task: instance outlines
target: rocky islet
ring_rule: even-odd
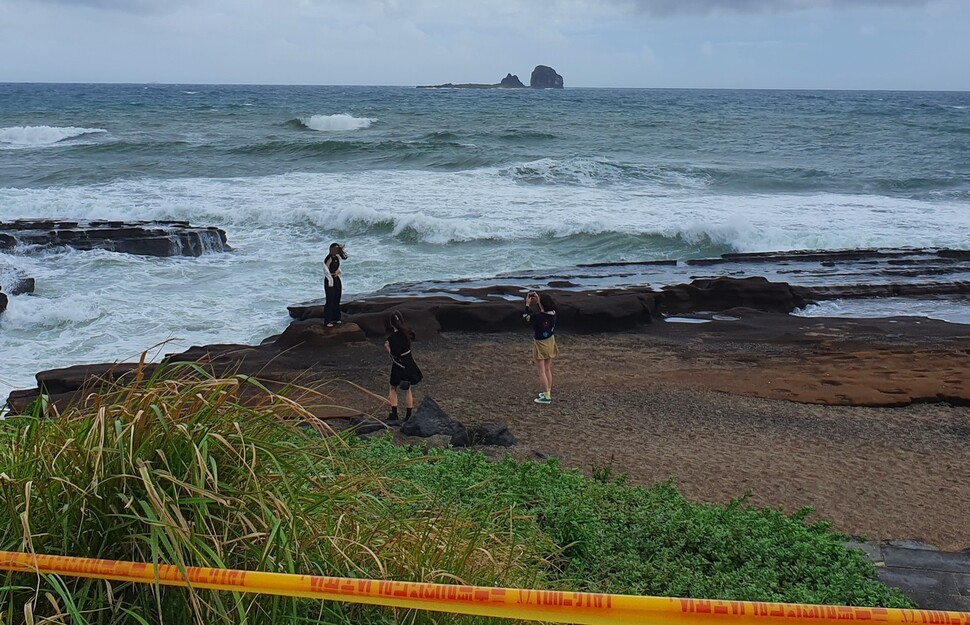
[[[522,89],[530,88],[537,89],[564,89],[564,78],[551,67],[544,65],[537,65],[531,73],[529,86],[523,84],[519,77],[509,72],[499,83],[447,83],[435,85],[419,85],[418,88],[427,89]]]

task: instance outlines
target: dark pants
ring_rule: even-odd
[[[326,301],[324,313],[324,319],[325,323],[331,323],[340,321],[341,317],[340,305],[340,301],[342,294],[342,283],[339,277],[333,278],[333,286],[330,286],[325,283],[325,289]]]

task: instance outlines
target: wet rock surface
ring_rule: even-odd
[[[286,349],[297,346],[314,347],[323,347],[343,343],[362,341],[366,340],[365,334],[356,323],[342,323],[329,327],[319,318],[312,318],[304,321],[295,321],[290,324],[283,333],[272,342],[272,346],[278,349]]]
[[[592,332],[625,330],[651,323],[663,315],[696,311],[717,311],[739,307],[768,312],[789,312],[807,303],[789,284],[769,282],[763,278],[752,277],[743,279],[727,278],[705,279],[656,291],[645,288],[610,289],[580,292],[554,289],[546,290],[556,301],[558,327],[581,332]],[[460,331],[490,332],[519,331],[523,328],[524,292],[520,287],[506,286],[458,288],[445,295],[374,297],[347,303],[342,308],[368,337],[384,336],[390,311],[398,310],[419,337],[429,337],[439,332]],[[323,317],[323,307],[319,301],[288,307],[290,314],[300,324]]]
[[[489,278],[471,278],[449,281],[431,281],[391,284],[372,294],[377,296],[451,295],[459,299],[462,290],[515,295],[518,299],[528,290],[558,289],[572,291],[592,291],[622,288],[661,292],[667,287],[690,284],[696,280],[711,280],[723,277],[741,279],[754,277],[763,278],[772,283],[785,283],[793,286],[796,295],[807,301],[841,298],[873,298],[898,293],[905,296],[970,295],[970,250],[908,248],[894,249],[823,250],[738,254],[726,254],[716,258],[682,260],[583,264],[564,268],[510,272]]]
[[[0,290],[12,296],[29,293],[33,293],[35,289],[35,279],[28,276],[25,272],[18,268],[11,265],[7,264],[0,260]]]
[[[488,278],[394,284],[342,306],[369,338],[386,333],[386,319],[392,309],[400,311],[421,338],[451,331],[501,332],[520,328],[524,294],[530,290],[548,291],[556,300],[560,328],[583,332],[615,331],[635,328],[674,315],[724,311],[735,307],[771,313],[790,313],[825,300],[855,300],[865,306],[892,297],[916,302],[932,300],[970,309],[970,251],[941,249],[872,249],[743,254],[729,254],[713,259],[594,264],[541,272],[516,272]],[[289,313],[297,321],[323,317],[323,299],[290,306]]]
[[[879,579],[888,586],[897,588],[914,601],[920,609],[941,610],[965,612],[970,611],[970,551],[956,552],[945,552],[931,545],[912,540],[893,540],[889,541],[848,541],[845,546],[864,552],[876,567]]]
[[[229,251],[225,231],[214,227],[194,227],[189,222],[177,221],[114,221],[92,220],[67,221],[36,219],[24,219],[0,223],[0,251],[28,251],[33,248],[66,247],[85,251],[99,249],[131,254],[163,257],[176,256],[199,256],[205,253]]]

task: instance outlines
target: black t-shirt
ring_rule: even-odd
[[[534,340],[544,340],[553,336],[556,328],[557,316],[555,312],[536,312],[534,313],[527,309],[524,317],[533,324]]]
[[[340,264],[340,257],[336,255],[331,255],[327,254],[329,255],[325,258],[325,262],[330,261],[329,270],[331,274],[335,274],[339,270]]]
[[[402,332],[396,331],[391,333],[387,339],[391,355],[394,357],[398,357],[411,350],[411,340]]]

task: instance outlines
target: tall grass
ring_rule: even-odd
[[[0,421],[0,549],[192,566],[406,580],[718,598],[905,607],[913,604],[877,581],[872,564],[841,545],[841,537],[823,523],[805,524],[805,511],[793,516],[743,505],[715,506],[687,502],[670,483],[642,489],[604,474],[590,480],[551,461],[542,463],[488,462],[481,454],[399,447],[386,438],[366,441],[335,435],[299,403],[245,376],[211,377],[197,364],[182,364],[90,393],[81,403],[60,413],[38,401],[33,414]],[[489,619],[245,594],[10,573],[0,575],[0,625],[19,623],[121,624],[470,623]],[[310,391],[296,388],[302,402]]]
[[[38,402],[33,415],[14,417],[0,423],[0,549],[169,564],[423,581],[532,586],[543,583],[544,555],[555,551],[551,542],[527,517],[516,516],[515,507],[484,502],[471,506],[436,506],[424,490],[402,489],[362,455],[349,453],[341,436],[321,436],[325,427],[301,406],[245,377],[212,378],[196,365],[161,369],[152,377],[91,393],[82,403],[60,414],[42,415],[46,408]],[[0,578],[0,623],[254,623],[469,622],[473,619],[343,604],[202,590],[183,589],[17,573]],[[402,463],[427,462],[421,458],[405,458]]]

